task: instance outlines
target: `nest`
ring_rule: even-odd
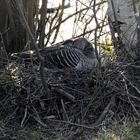
[[[11,122],[16,121],[22,126],[30,124],[36,124],[40,125],[48,130],[58,131],[65,132],[65,129],[70,129],[74,131],[80,128],[91,129],[96,129],[103,125],[108,125],[114,122],[114,121],[120,123],[128,121],[139,121],[140,116],[140,108],[139,104],[140,98],[140,92],[137,86],[138,80],[130,79],[130,75],[131,71],[127,72],[128,68],[132,69],[132,65],[122,65],[112,64],[107,67],[101,68],[95,68],[94,71],[84,72],[80,72],[73,70],[58,70],[54,71],[48,70],[44,70],[44,78],[46,82],[46,86],[45,89],[42,85],[42,82],[39,71],[38,66],[30,62],[28,64],[23,61],[14,61],[14,63],[9,64],[8,69],[9,70],[5,70],[4,76],[9,75],[7,79],[0,82],[1,86],[0,107],[1,117],[6,121]]]

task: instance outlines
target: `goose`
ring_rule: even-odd
[[[70,68],[75,69],[80,71],[84,71],[89,69],[93,69],[96,65],[96,60],[95,51],[92,44],[85,38],[81,37],[73,40],[70,39],[65,41],[63,44],[52,47],[48,47],[41,50],[40,51],[41,56],[43,56],[44,60],[44,66],[49,69],[65,69]]]

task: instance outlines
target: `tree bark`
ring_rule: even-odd
[[[108,16],[109,22],[111,29],[112,35],[116,38],[115,36],[117,32],[118,38],[117,36],[116,42],[121,41],[121,45],[120,47],[120,43],[118,48],[121,49],[122,53],[124,53],[124,49],[128,55],[134,59],[139,59],[140,49],[139,44],[140,39],[139,30],[140,26],[139,17],[139,1],[131,0],[108,0]],[[118,39],[120,40],[117,40]]]
[[[11,1],[3,0],[1,1],[0,2],[0,10],[1,8],[0,17],[0,31],[2,35],[0,39],[0,41],[2,40],[4,41],[4,45],[7,53],[9,54],[10,53],[22,51],[26,44],[27,44],[28,40],[28,36],[24,28],[24,27],[21,22],[20,22],[18,13],[15,4],[14,6],[14,1]],[[35,6],[37,4],[38,0],[23,0],[24,7],[23,8],[26,17],[32,32],[35,34],[34,21],[34,17],[37,12],[38,8],[37,10]]]

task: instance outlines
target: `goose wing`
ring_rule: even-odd
[[[77,49],[66,47],[61,47],[59,48],[53,48],[52,50],[46,51],[46,54],[44,56],[45,66],[49,68],[53,68],[55,67],[60,69],[65,68],[70,68],[74,67],[72,68],[76,67],[81,59],[82,54],[81,53],[83,52],[81,52]]]

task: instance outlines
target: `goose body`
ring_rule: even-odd
[[[95,53],[94,49],[91,43],[84,38],[77,38],[79,39],[72,40],[68,40],[66,41],[61,45],[53,47],[48,47],[44,49],[40,50],[40,54],[44,57],[44,66],[48,68],[49,69],[53,69],[57,68],[60,69],[73,68],[79,70],[85,70],[94,68],[96,64],[96,60]]]

